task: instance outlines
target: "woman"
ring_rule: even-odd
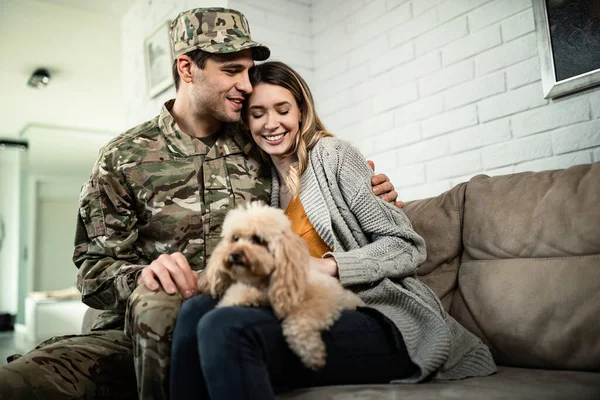
[[[357,293],[369,307],[344,312],[331,330],[323,334],[328,354],[326,367],[317,372],[306,369],[283,340],[280,324],[269,308],[231,307],[212,310],[216,301],[204,294],[183,303],[174,333],[171,378],[171,399],[195,397],[217,399],[274,399],[274,389],[339,384],[419,382],[429,378],[454,379],[492,374],[496,368],[488,348],[447,314],[435,294],[415,278],[416,269],[425,259],[424,241],[414,231],[403,212],[379,199],[371,191],[370,179],[372,172],[360,153],[346,142],[334,138],[326,130],[316,114],[311,93],[305,82],[294,70],[281,62],[268,62],[254,67],[250,75],[253,91],[243,110],[245,121],[256,143],[273,163],[272,206],[284,209],[292,222],[292,228],[308,242],[312,257],[311,266],[339,278],[340,282]]]

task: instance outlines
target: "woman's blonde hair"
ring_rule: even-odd
[[[306,169],[308,162],[308,153],[321,138],[334,136],[325,129],[316,112],[312,94],[305,80],[293,69],[282,62],[273,61],[264,63],[254,66],[250,71],[250,81],[253,86],[261,84],[268,84],[280,86],[290,91],[294,98],[301,112],[301,119],[298,133],[295,138],[295,142],[290,149],[288,154],[295,154],[294,159],[290,167],[288,174],[284,179],[294,198],[300,194],[300,177]],[[247,101],[241,115],[247,123]]]

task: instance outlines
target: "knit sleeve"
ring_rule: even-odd
[[[370,239],[370,243],[359,248],[344,252],[332,252],[325,255],[336,258],[340,281],[344,286],[373,283],[385,278],[394,278],[399,279],[415,274],[417,268],[425,259],[426,255],[424,239],[412,229],[411,223],[401,209],[382,200],[373,193],[370,180],[372,172],[362,154],[350,144],[341,149],[337,171],[338,186],[347,206],[365,235]]]

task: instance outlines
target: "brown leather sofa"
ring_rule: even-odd
[[[434,198],[410,202],[405,209],[415,228],[427,241],[428,258],[419,271],[422,280],[438,294],[448,312],[489,346],[499,366],[499,372],[491,377],[466,379],[459,381],[435,381],[414,385],[367,385],[324,387],[293,391],[278,397],[287,400],[335,400],[491,399],[559,399],[600,400],[600,162],[561,170],[490,177],[480,175]]]
[[[493,177],[479,175],[439,196],[409,203],[405,209],[415,228],[426,240],[428,257],[418,272],[422,280],[438,294],[448,312],[489,346],[499,367],[498,373],[489,377],[447,382],[436,381],[415,385],[371,385],[316,388],[296,391],[279,397],[286,400],[455,399],[600,399],[600,163],[535,173],[529,172]]]

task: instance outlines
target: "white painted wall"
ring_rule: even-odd
[[[120,18],[65,6],[66,1],[2,0],[0,4],[0,87],[2,91],[0,98],[0,109],[2,113],[2,136],[16,137],[27,124],[39,124],[78,128],[117,131],[123,130],[124,114],[121,87],[121,65]],[[43,90],[28,88],[27,81],[37,67],[47,67],[52,75],[51,83]]]
[[[23,297],[30,291],[42,291],[63,289],[75,285],[77,270],[71,259],[73,250],[80,187],[88,180],[100,148],[113,137],[112,133],[92,131],[60,129],[49,127],[32,125],[23,131],[22,137],[29,142],[28,161],[23,171],[17,171],[28,176],[30,190],[26,208],[29,218],[29,226],[28,245],[30,258],[28,262],[28,283],[23,292]],[[60,150],[52,145],[53,140],[63,144]]]
[[[375,161],[377,170],[387,173],[405,201],[435,195],[479,173],[494,175],[521,171],[557,168],[600,160],[600,88],[552,102],[543,98],[531,0],[312,0],[312,13],[315,79],[313,89],[322,118],[331,131],[355,143],[367,157]]]
[[[65,289],[76,285],[76,268],[72,262],[73,246],[75,233],[80,185],[81,181],[72,181],[60,180],[56,181],[39,182],[37,190],[36,215],[36,232],[34,252],[35,259],[33,265],[33,291],[44,291]]]
[[[0,252],[0,313],[5,312],[16,314],[17,310],[19,251],[18,245],[19,235],[19,211],[20,206],[19,183],[20,160],[23,152],[10,148],[0,151],[0,216],[4,224],[4,237]]]

